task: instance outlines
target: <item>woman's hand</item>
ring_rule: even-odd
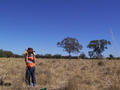
[[[35,56],[35,52],[33,52],[34,57]]]

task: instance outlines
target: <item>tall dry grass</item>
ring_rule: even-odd
[[[25,80],[25,72],[26,66],[24,60],[25,59],[19,58],[20,59],[13,58],[7,59],[9,58],[0,58],[0,90],[39,90],[45,86],[46,85],[48,90],[120,90],[120,84],[119,86],[120,80],[120,61],[118,60],[82,60],[76,59],[72,60],[56,59],[38,59],[36,65],[36,72],[37,84],[35,88],[33,89],[33,88],[26,85]]]

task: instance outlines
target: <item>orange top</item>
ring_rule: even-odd
[[[28,60],[27,65],[29,67],[34,67],[35,65],[34,56],[32,55],[33,56],[28,56]]]

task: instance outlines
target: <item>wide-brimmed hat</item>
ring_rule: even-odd
[[[27,52],[29,53],[33,53],[33,51],[34,53],[33,48],[28,48]]]

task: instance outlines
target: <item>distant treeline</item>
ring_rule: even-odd
[[[0,49],[0,57],[6,57],[7,58],[11,57],[20,58],[24,58],[24,54],[21,55],[15,54],[11,51],[8,51]],[[70,57],[68,56],[63,56],[59,54],[54,55],[50,54],[48,54],[42,55],[38,54],[37,53],[36,58],[57,58],[55,59],[59,58],[57,59],[61,58],[62,60],[62,58],[67,59]],[[79,56],[71,56],[71,59],[76,59],[80,57],[81,58],[86,58],[85,54],[81,54],[81,56],[77,57]]]
[[[24,55],[21,55],[15,54],[11,51],[8,51],[0,49],[0,57],[5,57],[10,58],[8,57],[13,57],[17,58],[24,57]]]
[[[67,56],[63,56],[59,54],[54,55],[50,54],[41,55],[39,54],[36,55],[36,58],[45,58],[54,59],[52,58],[57,59],[70,59],[68,58],[75,59],[98,59],[96,58],[89,58],[83,53],[81,53],[80,56],[70,56],[72,57]],[[17,58],[24,58],[24,54],[22,55],[15,54],[11,51],[8,51],[0,49],[0,57],[4,57],[8,58],[12,57]],[[105,57],[108,59],[120,59],[120,57],[115,57],[111,54],[110,53],[109,57]]]
[[[82,54],[79,55],[81,56],[70,56],[72,57],[67,56],[63,56],[59,54],[54,55],[50,54],[42,55],[37,54],[36,57],[37,58],[45,58],[54,59],[52,58],[59,59],[107,59],[111,60],[116,59],[120,59],[120,57],[115,57],[111,54],[110,53],[109,57],[97,58],[91,58],[87,57],[83,52]]]
[[[24,54],[21,55],[15,54],[11,51],[8,51],[0,49],[0,57],[4,57],[9,58],[9,57],[20,58],[24,58]],[[64,58],[62,59],[68,59],[70,57],[68,56],[63,56],[59,54],[54,55],[50,54],[48,54],[42,55],[38,54],[37,53],[36,58],[57,58],[55,59],[59,58],[57,59],[62,58],[60,59]],[[81,54],[80,56],[71,56],[71,59],[84,58],[82,59],[87,58],[85,55],[86,54]]]
[[[70,59],[68,58],[74,59],[78,59],[80,57],[76,56],[70,56],[72,57],[67,56],[63,56],[59,54],[53,55],[50,54],[42,55],[37,54],[36,57],[37,58],[47,58],[51,59],[49,58],[53,59],[51,58],[60,59]]]

